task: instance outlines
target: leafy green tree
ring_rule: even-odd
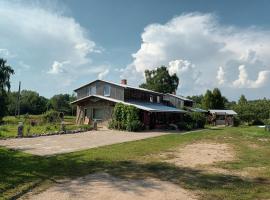
[[[179,79],[176,74],[170,75],[167,68],[164,66],[162,66],[154,70],[146,70],[145,73],[146,83],[141,84],[140,87],[158,92],[165,93],[172,93],[176,91],[179,83]]]
[[[187,98],[193,100],[197,107],[199,107],[203,104],[202,103],[204,96],[202,95],[196,95],[192,96],[187,96]]]
[[[239,99],[238,102],[238,104],[247,104],[248,101],[247,101],[246,97],[242,94]]]
[[[34,114],[40,114],[44,113],[47,109],[47,104],[48,100],[44,97],[39,95],[37,92],[29,90],[24,90],[21,92],[20,109],[21,114],[27,114],[25,113]]]
[[[0,59],[0,122],[1,122],[3,117],[7,114],[8,108],[8,94],[10,90],[10,77],[13,73],[14,75],[14,70],[9,66],[6,64],[6,60],[2,59]]]
[[[208,89],[203,97],[202,102],[202,107],[205,109],[223,109],[225,108],[225,104],[228,104],[228,100],[223,96],[218,88],[214,88],[213,91],[209,90]]]
[[[48,105],[48,107],[59,112],[64,112],[65,114],[72,115],[73,110],[75,110],[74,106],[70,104],[72,101],[76,100],[76,97],[74,95],[64,94],[57,94],[59,95],[55,95],[49,100]]]
[[[268,121],[270,117],[270,100],[265,99],[261,99],[250,101],[247,100],[244,96],[245,95],[241,95],[238,101],[238,104],[233,105],[231,108],[237,112],[238,114],[239,119],[243,122],[250,124],[255,124],[261,121],[262,122],[268,123]]]
[[[225,101],[227,101],[225,97],[223,97],[219,89],[218,88],[214,88],[212,92],[212,108],[215,109],[224,109],[225,107]]]
[[[40,114],[44,113],[47,109],[47,105],[48,99],[47,99],[44,97],[39,95],[37,92],[29,90],[22,90],[21,94],[20,95],[20,113],[23,114],[27,114],[25,113],[32,114]],[[10,115],[14,115],[16,108],[18,93],[19,92],[10,92],[8,96],[9,96],[8,113]]]
[[[18,92],[9,92],[8,97],[8,115],[13,115],[15,114],[17,102]]]
[[[209,90],[207,90],[203,98],[202,103],[202,107],[205,109],[209,109],[213,108],[213,95],[211,91]]]

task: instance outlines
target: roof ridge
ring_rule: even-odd
[[[162,93],[147,89],[133,86],[122,84],[109,81],[100,79],[96,79],[96,80],[90,82],[81,86],[82,87],[77,88],[74,90],[75,92],[80,89],[89,85],[97,81],[101,81],[107,83],[116,85],[121,87],[135,89],[141,90],[154,93],[159,94],[164,94],[166,93]]]

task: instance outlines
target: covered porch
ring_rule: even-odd
[[[184,113],[172,112],[155,112],[141,111],[140,118],[146,129],[165,129],[169,127],[170,125],[175,124],[175,125],[183,119],[183,117]]]
[[[111,98],[98,95],[91,95],[81,99],[77,100],[72,103],[77,105],[77,118],[76,122],[79,124],[90,124],[94,121],[98,121],[100,123],[105,123],[109,121],[112,117],[113,109],[116,103],[122,103],[126,105],[132,105],[140,110],[139,114],[140,120],[144,125],[146,129],[162,129],[167,127],[171,124],[175,124],[183,119],[183,114],[188,112],[174,107],[167,106],[161,103],[156,103],[136,101],[123,101]]]

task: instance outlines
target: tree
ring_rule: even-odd
[[[258,121],[262,121],[266,123],[269,123],[270,113],[270,100],[264,99],[255,100],[251,101],[247,101],[243,94],[239,99],[238,104],[232,105],[234,106],[230,107],[238,113],[238,116],[242,122],[246,122],[250,124],[254,124],[260,122]]]
[[[141,84],[139,87],[151,90],[158,92],[165,93],[172,93],[176,91],[179,83],[179,79],[175,73],[171,75],[169,74],[168,69],[164,66],[162,66],[154,70],[146,70],[145,73],[146,83]]]
[[[219,89],[218,88],[214,88],[212,94],[212,108],[215,109],[224,109],[225,107],[225,101],[226,101],[228,100],[224,97],[222,95]]]
[[[37,92],[29,90],[23,90],[21,93],[21,113],[24,114],[28,113],[31,114],[40,114],[44,113],[47,109],[47,104],[48,100],[44,97],[39,95]]]
[[[245,96],[242,94],[239,99],[238,102],[238,104],[243,104],[241,105],[247,104],[247,100]]]
[[[44,97],[39,95],[37,92],[29,90],[22,90],[21,94],[20,95],[20,113],[23,114],[27,114],[25,113],[32,114],[40,114],[44,113],[47,109],[47,105],[48,101],[49,100]],[[10,115],[14,115],[16,107],[17,101],[18,92],[10,92],[9,97],[8,114]]]
[[[205,109],[209,109],[213,108],[213,95],[211,91],[209,90],[207,90],[203,98],[202,103],[202,107]]]
[[[229,103],[227,99],[223,96],[218,88],[214,88],[213,91],[209,90],[208,89],[203,97],[202,102],[202,107],[205,109],[223,109],[225,108],[225,104],[227,104]]]
[[[6,60],[2,59],[0,59],[0,122],[2,121],[3,115],[4,117],[7,113],[8,107],[8,94],[10,90],[10,77],[13,73],[14,75],[14,70],[9,66],[6,64]]]
[[[187,96],[187,98],[193,100],[194,104],[195,103],[197,107],[201,107],[202,105],[203,97],[205,96],[201,95],[196,95],[192,96]]]
[[[64,113],[69,115],[73,114],[72,112],[74,109],[73,105],[72,105],[69,103],[77,99],[76,98],[74,95],[64,94],[57,94],[59,95],[55,95],[49,100],[48,107],[55,110],[59,112],[64,112]]]

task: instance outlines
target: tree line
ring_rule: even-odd
[[[196,105],[196,107],[198,107],[206,109],[230,109],[234,110],[238,115],[237,116],[242,123],[245,123],[251,125],[257,125],[270,124],[270,100],[265,98],[263,99],[251,100],[247,100],[245,96],[242,94],[237,102],[235,101],[229,101],[223,96],[217,87],[213,91],[207,90],[205,94],[203,95],[192,96],[188,97],[194,101]]]
[[[75,107],[69,103],[76,99],[75,95],[65,94],[57,94],[50,98],[46,98],[42,96],[40,96],[38,92],[33,91],[29,90],[22,90],[20,94],[20,114],[41,114],[47,111],[52,109],[60,112],[64,112],[67,115],[71,115],[75,113]],[[3,117],[7,115],[15,115],[18,104],[18,92],[10,92],[10,77],[14,74],[14,70],[8,65],[6,60],[0,58],[0,123]]]
[[[40,96],[38,92],[33,91],[29,90],[22,90],[20,94],[20,114],[41,114],[49,110],[54,110],[56,111],[65,113],[67,115],[74,115],[75,111],[75,107],[69,103],[77,99],[76,98],[75,95],[65,94],[57,94],[50,98],[46,98],[42,96]],[[16,113],[18,92],[11,92],[8,94],[7,115],[13,115]]]

